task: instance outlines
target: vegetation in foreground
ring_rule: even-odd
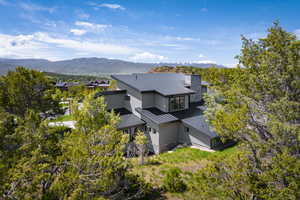
[[[167,192],[164,194],[166,198],[171,198],[175,197],[179,198],[188,198],[188,195],[190,195],[189,187],[189,183],[194,179],[193,174],[201,169],[205,169],[208,165],[220,160],[229,159],[240,151],[238,146],[233,146],[235,147],[230,147],[222,151],[211,152],[203,151],[198,149],[187,147],[182,147],[170,152],[166,152],[158,155],[153,155],[146,158],[144,165],[138,165],[138,159],[136,158],[130,159],[134,167],[131,169],[132,173],[144,177],[145,181],[149,183],[154,187],[159,190]],[[168,175],[170,180],[175,177],[181,176],[182,183],[178,190],[170,190],[165,188],[166,182],[166,178]]]
[[[61,115],[49,121],[52,122],[60,122],[69,121],[73,121],[73,116],[71,115]]]
[[[116,129],[117,116],[106,111],[102,98],[94,98],[93,94],[86,95],[82,109],[78,109],[76,101],[72,108],[77,126],[73,130],[63,127],[49,127],[45,118],[51,113],[60,114],[59,95],[49,83],[49,79],[39,72],[20,68],[0,78],[0,193],[2,199],[154,199],[147,195],[157,188],[166,198],[197,199],[251,199],[255,200],[300,199],[300,101],[300,41],[292,34],[286,32],[276,23],[269,31],[267,37],[256,41],[243,38],[243,45],[241,53],[238,57],[241,66],[233,70],[212,68],[202,71],[205,79],[213,84],[214,95],[206,98],[207,108],[206,114],[212,124],[223,139],[235,139],[240,145],[215,154],[187,148],[179,149],[172,153],[167,153],[146,159],[145,165],[134,165],[122,156],[129,137]],[[139,144],[144,145],[142,138]],[[138,160],[132,160],[133,164]]]
[[[52,109],[52,107],[46,107],[42,109],[34,104],[28,104],[24,114],[8,108],[15,105],[8,104],[0,109],[0,189],[1,199],[113,199],[138,199],[146,196],[151,189],[142,179],[129,173],[130,165],[123,156],[125,146],[129,136],[115,129],[119,119],[115,114],[106,112],[103,98],[95,98],[92,92],[84,99],[82,108],[78,110],[78,102],[74,102],[72,108],[76,122],[75,130],[63,127],[48,127],[48,121],[41,117],[41,111],[48,112],[47,108]],[[18,77],[18,83],[23,84],[27,82],[36,83],[28,86],[27,91],[32,91],[38,93],[33,100],[38,102],[44,99],[44,94],[48,97],[50,90],[37,90],[38,86],[43,83],[37,82],[34,75],[39,72],[22,68],[18,68],[16,72],[7,74],[12,78]],[[22,90],[16,90],[17,97],[24,95]],[[38,74],[42,80],[46,79],[42,74]],[[2,78],[3,83],[8,80],[6,76]],[[46,99],[50,104],[56,100]],[[8,84],[7,90],[15,87]],[[60,104],[55,104],[58,109]],[[23,73],[28,76],[22,77]]]

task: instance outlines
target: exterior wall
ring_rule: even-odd
[[[136,98],[141,100],[142,98],[142,96],[140,92],[133,88],[128,86],[125,84],[119,81],[116,82],[116,87],[121,90],[127,90],[127,94],[128,94],[135,97]]]
[[[159,125],[159,153],[166,151],[174,147],[178,144],[178,129],[180,124],[178,122],[174,122],[172,123],[168,123]]]
[[[159,109],[164,112],[169,112],[169,100],[168,98],[156,93],[155,94],[154,100],[155,106],[155,107]]]
[[[188,137],[186,133],[185,135],[184,128],[184,127],[182,123],[179,125],[178,132],[178,142],[183,144],[187,143],[185,144],[188,144]]]
[[[148,145],[147,145],[150,151],[156,154],[159,154],[160,153],[159,148],[159,131],[158,133],[159,129],[154,125],[153,127],[153,124],[149,123],[147,123],[146,127],[151,127],[151,131],[149,131],[149,128],[146,128],[145,135],[147,136],[148,140]],[[156,133],[154,133],[153,129],[157,130],[156,131]]]
[[[142,93],[142,108],[146,108],[155,107],[155,93]]]
[[[128,110],[132,112],[134,114],[140,118],[141,117],[139,113],[134,109],[137,108],[141,108],[142,106],[142,101],[134,96],[130,95],[132,94],[127,94],[130,98],[130,100],[125,100],[123,106],[124,107]]]
[[[112,95],[106,95],[104,96],[104,100],[106,104],[106,108],[110,110],[111,109],[115,109],[124,107],[125,94],[114,94]]]
[[[185,98],[185,109],[189,109],[190,99],[190,95],[186,95]]]
[[[116,84],[118,89],[127,90],[127,95],[130,96],[130,100],[125,100],[123,106],[124,107],[128,110],[130,111],[137,116],[140,117],[140,114],[137,112],[136,112],[135,108],[142,108],[142,97],[141,93],[134,89],[135,88],[130,87],[123,83],[119,81],[118,80]]]
[[[158,132],[154,133],[153,134],[153,130],[152,132],[147,132],[146,135],[148,139],[149,142],[147,146],[148,146],[150,152],[152,152],[156,154],[159,154],[160,153],[159,148],[159,144],[158,146],[159,140],[159,134]]]
[[[180,143],[183,143],[191,145],[199,146],[203,146],[209,148],[211,148],[211,138],[205,134],[200,132],[192,127],[181,124],[181,126],[179,129],[179,139]],[[185,127],[187,127],[189,128],[189,132],[186,132]]]

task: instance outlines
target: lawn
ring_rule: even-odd
[[[172,152],[168,152],[157,155],[150,156],[146,158],[145,165],[139,167],[137,158],[132,158],[131,161],[133,165],[132,173],[137,174],[143,177],[146,181],[150,183],[155,187],[159,188],[162,184],[162,180],[164,176],[164,171],[174,167],[180,168],[183,173],[193,173],[213,162],[229,156],[237,152],[239,147],[235,146],[226,149],[222,151],[210,152],[203,151],[198,149],[187,147],[177,149]],[[175,194],[165,193],[167,199],[178,199],[178,195]]]
[[[68,121],[72,121],[73,119],[72,115],[61,115],[52,120],[49,121],[51,122],[59,122]]]

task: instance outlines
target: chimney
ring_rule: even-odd
[[[192,102],[197,102],[201,101],[202,97],[202,93],[201,90],[202,86],[201,85],[201,76],[196,74],[192,74],[191,76],[190,74],[190,89],[194,91],[195,93],[196,94],[192,94],[190,100]]]

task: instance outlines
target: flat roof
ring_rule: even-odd
[[[146,123],[133,114],[127,114],[125,115],[121,115],[120,117],[120,121],[118,125],[118,129],[122,129],[136,126],[144,125]]]
[[[119,81],[124,83],[137,90],[140,92],[157,92],[165,96],[168,96],[180,94],[190,94],[195,93],[194,91],[185,87],[185,76],[187,76],[183,74],[169,73],[157,73],[153,74],[149,73],[144,73],[142,74],[120,75],[112,75],[112,78]]]
[[[191,127],[203,133],[212,138],[217,137],[218,137],[217,133],[215,132],[206,120],[205,116],[203,115],[198,115],[193,117],[182,119],[183,124]]]

